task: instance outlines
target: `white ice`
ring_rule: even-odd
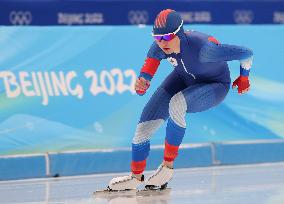
[[[0,204],[25,203],[34,204],[32,203],[53,204],[67,203],[74,204],[109,203],[137,204],[146,203],[161,203],[165,204],[170,203],[205,204],[284,204],[284,163],[272,163],[270,164],[262,164],[235,166],[223,166],[203,168],[177,169],[173,179],[168,185],[171,189],[162,193],[143,196],[129,195],[114,195],[107,198],[95,198],[92,194],[93,191],[106,187],[108,182],[112,177],[124,174],[105,174],[84,176],[52,178],[48,179],[38,179],[11,181],[0,181]],[[150,175],[148,171],[146,175]]]

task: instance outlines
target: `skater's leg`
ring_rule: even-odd
[[[109,184],[110,189],[116,190],[133,189],[143,181],[142,173],[146,166],[146,159],[148,156],[150,148],[150,138],[151,136],[169,116],[169,102],[172,96],[187,87],[181,80],[174,70],[164,81],[161,85],[153,95],[145,107],[143,111],[139,122],[136,129],[135,135],[132,142],[132,157],[131,168],[132,172],[129,176],[119,177],[112,179]]]
[[[229,84],[215,83],[211,83],[207,84],[197,84],[193,86],[189,87],[173,96],[170,102],[169,108],[170,116],[167,124],[165,144],[164,159],[164,164],[172,166],[173,162],[177,156],[179,147],[182,142],[185,132],[186,126],[186,122],[185,118],[186,112],[191,113],[204,111],[217,105],[224,99],[228,92],[229,88]]]
[[[139,178],[144,170],[146,166],[146,159],[148,156],[150,148],[150,138],[157,129],[162,125],[164,121],[168,119],[169,115],[169,102],[173,95],[187,87],[181,80],[174,70],[166,79],[157,90],[153,95],[143,110],[141,117],[136,129],[135,135],[133,139],[132,146],[132,158],[131,169],[133,173]]]
[[[173,162],[177,155],[178,150],[179,146],[181,143],[185,133],[186,125],[185,117],[187,108],[185,98],[182,92],[179,92],[171,98],[170,102],[169,107],[170,118],[168,120],[166,130],[165,146],[164,155],[164,164],[165,164],[171,167],[173,166]]]
[[[150,149],[150,138],[154,132],[158,129],[169,116],[168,111],[169,102],[171,97],[164,88],[159,88],[154,94],[149,101],[145,107],[142,114],[139,122],[136,129],[135,135],[132,142],[132,156],[131,169],[134,174],[141,174],[144,170],[146,166],[146,159],[148,156]]]
[[[160,186],[168,182],[172,178],[173,174],[173,163],[178,154],[179,147],[182,142],[185,132],[186,126],[186,122],[185,117],[187,112],[193,113],[194,112],[198,112],[206,110],[218,104],[223,100],[227,93],[229,89],[229,85],[225,85],[221,83],[212,83],[208,84],[198,84],[187,88],[176,94],[171,98],[169,106],[169,117],[166,130],[166,134],[164,155],[164,159],[163,163],[154,174],[147,179],[146,185],[151,185]]]
[[[163,88],[159,88],[153,95],[150,100],[147,104],[144,109],[138,125],[136,129],[135,135],[132,142],[132,157],[131,168],[132,174],[124,177],[118,177],[111,180],[109,184],[110,189],[115,190],[119,190],[132,189],[141,183],[144,179],[142,174],[146,166],[146,159],[148,156],[150,149],[150,137],[160,126],[168,117],[168,105],[171,97]]]

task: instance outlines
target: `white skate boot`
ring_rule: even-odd
[[[137,179],[136,177],[131,174],[127,176],[117,177],[112,179],[109,183],[108,189],[111,191],[117,191],[132,190],[136,190],[138,186],[144,182],[144,176],[143,174],[141,180]]]
[[[174,170],[172,170],[174,169],[162,164],[159,167],[150,177],[146,179],[145,184],[146,185],[145,187],[146,189],[155,190],[159,189],[162,190],[166,188],[169,181],[172,179]]]
[[[97,190],[93,193],[96,198],[112,198],[112,196],[118,195],[131,196],[135,196],[137,192],[138,192],[137,187],[144,182],[144,175],[142,175],[141,180],[137,179],[136,177],[131,174],[127,176],[118,177],[114,178],[109,182],[109,186],[107,188],[99,190]]]

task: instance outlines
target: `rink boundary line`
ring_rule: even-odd
[[[128,151],[131,150],[131,147],[126,147],[122,148],[116,148],[110,149],[112,148],[106,149],[88,149],[73,151],[61,151],[63,152],[49,151],[44,153],[40,153],[32,154],[34,153],[28,154],[22,154],[0,155],[0,158],[11,158],[26,157],[39,156],[43,156],[47,154],[59,154],[78,153],[86,153],[91,152],[95,153],[100,152],[102,153],[107,152]],[[265,143],[270,144],[281,142],[284,142],[284,139],[275,139],[271,140],[267,139],[263,139],[259,140],[241,140],[237,141],[217,142],[195,143],[187,144],[182,144],[180,145],[180,149],[182,149],[192,147],[203,147],[209,145],[220,144],[224,144],[228,145],[233,144],[261,144]],[[164,145],[151,145],[151,149],[157,149],[164,148]]]
[[[49,151],[45,153],[41,153],[33,154],[34,153],[28,154],[18,154],[4,155],[0,155],[0,158],[11,158],[26,157],[39,156],[43,156],[47,154],[60,154],[79,153],[90,153],[88,152],[97,153],[105,153],[121,151],[131,151],[131,147],[127,147],[123,148],[105,149],[88,149],[73,151],[63,151],[61,152]],[[206,146],[211,143],[193,143],[191,144],[182,144],[180,147],[180,149],[184,148],[193,147],[201,147]],[[157,149],[164,148],[164,145],[151,145],[151,149]]]
[[[58,152],[54,151],[50,151],[43,153],[20,154],[0,155],[0,159],[3,158],[13,158],[26,157],[39,156],[43,156],[47,154],[58,154],[79,153],[86,153],[90,152],[97,153],[97,152],[101,153],[108,152],[127,151],[131,150],[131,147],[125,147],[123,148],[116,148],[110,149],[112,148],[98,149],[90,149],[78,150],[74,151],[74,150]],[[227,145],[234,144],[264,144],[262,143],[271,144],[280,142],[284,142],[284,139],[263,139],[259,140],[239,140],[235,141],[219,142],[215,142],[197,143],[185,144],[181,144],[180,149],[182,149],[192,147],[203,147],[208,145],[221,144]],[[164,145],[151,145],[151,149],[157,149],[164,148]]]

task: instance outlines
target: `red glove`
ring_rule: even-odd
[[[247,92],[249,89],[250,85],[249,81],[248,76],[239,76],[233,83],[232,88],[234,89],[237,85],[238,89],[238,93],[240,94],[243,94]]]
[[[142,77],[140,77],[136,80],[135,87],[136,93],[141,96],[145,94],[147,89],[148,89],[150,85],[150,81],[147,80]]]

